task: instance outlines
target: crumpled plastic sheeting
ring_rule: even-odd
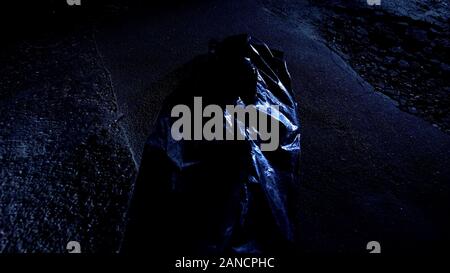
[[[291,89],[290,76],[281,52],[269,49],[266,45],[246,35],[231,36],[221,42],[211,42],[209,54],[197,58],[185,67],[186,75],[180,82],[177,89],[166,99],[152,133],[146,143],[129,215],[130,219],[123,247],[124,252],[144,251],[149,248],[172,254],[257,254],[283,251],[293,239],[293,229],[286,196],[290,189],[298,183],[298,160],[300,152],[300,127],[296,103]],[[170,116],[172,108],[178,104],[186,104],[192,109],[194,97],[202,97],[203,108],[209,104],[216,104],[225,109],[225,105],[279,105],[279,113],[275,116],[273,112],[267,113],[279,121],[279,147],[274,151],[261,151],[261,140],[212,140],[173,140],[170,128],[176,119]],[[234,118],[225,113],[224,120]],[[247,130],[257,130],[257,128],[243,128]]]

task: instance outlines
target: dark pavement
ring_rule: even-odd
[[[248,33],[285,53],[300,107],[302,126],[302,144],[301,179],[298,184],[298,193],[289,193],[298,212],[298,234],[300,250],[306,252],[345,253],[364,252],[367,241],[379,240],[385,253],[429,253],[445,245],[449,238],[449,183],[450,137],[419,118],[400,111],[390,99],[373,91],[344,61],[322,44],[304,33],[294,19],[275,14],[257,1],[206,1],[184,7],[138,13],[130,20],[114,25],[98,26],[96,35],[100,50],[110,71],[120,110],[124,115],[122,122],[130,141],[135,159],[139,161],[143,145],[163,99],[175,84],[182,65],[198,55],[206,52],[209,40],[239,33]]]
[[[70,241],[80,241],[83,253],[118,251],[124,230],[124,224],[135,168],[123,130],[117,124],[117,108],[109,77],[99,57],[91,31],[80,32],[55,39],[25,39],[13,47],[3,47],[0,56],[1,63],[0,76],[0,253],[67,253],[66,244]]]
[[[79,240],[84,252],[116,252],[122,240],[135,165],[139,163],[144,143],[163,101],[183,75],[183,65],[207,51],[210,38],[220,39],[233,34],[247,33],[286,53],[286,58],[300,110],[302,141],[301,171],[297,191],[289,193],[292,208],[296,213],[297,246],[302,253],[366,253],[366,242],[379,240],[384,254],[430,254],[445,248],[450,241],[450,167],[450,136],[420,118],[399,110],[389,98],[376,92],[341,58],[319,40],[306,18],[291,17],[271,6],[271,1],[243,0],[224,1],[194,1],[188,4],[163,5],[156,7],[150,5],[114,18],[94,20],[94,28],[82,18],[77,21],[77,12],[71,13],[70,22],[88,27],[65,39],[44,37],[41,42],[23,40],[20,33],[14,35],[23,47],[3,49],[1,54],[0,117],[1,132],[0,137],[0,252],[66,252],[65,245],[70,240]],[[61,23],[61,33],[68,32]],[[307,12],[301,16],[316,16]]]

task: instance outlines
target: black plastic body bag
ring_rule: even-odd
[[[165,101],[152,132],[146,143],[130,209],[128,224],[122,251],[127,253],[154,250],[167,255],[262,254],[284,252],[293,238],[293,226],[288,207],[287,192],[298,183],[298,160],[300,152],[300,127],[296,104],[291,88],[290,78],[282,53],[274,50],[246,35],[231,36],[221,42],[210,45],[210,53],[196,59],[188,66],[186,75]],[[278,105],[279,145],[275,151],[262,151],[259,139],[231,140],[174,140],[171,134],[171,127],[176,119],[170,116],[174,105],[183,104],[193,109],[194,97],[201,97],[203,106],[214,104],[226,109],[226,105]]]

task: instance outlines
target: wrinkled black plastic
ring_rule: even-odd
[[[167,99],[163,106],[154,129],[146,144],[130,210],[130,220],[123,248],[126,253],[146,249],[154,249],[173,254],[266,253],[277,252],[293,239],[292,223],[289,215],[286,194],[298,181],[297,177],[300,146],[299,122],[296,103],[291,89],[290,78],[281,52],[269,49],[266,45],[246,35],[231,36],[220,43],[212,43],[209,54],[197,58],[186,67],[186,75],[177,88]],[[171,110],[176,104],[184,104],[192,107],[194,96],[202,96],[204,105],[215,104],[222,106],[241,104],[266,105],[279,105],[280,147],[274,151],[261,151],[259,140],[231,141],[191,141],[187,140],[175,141],[171,135],[171,126],[174,121],[170,116]]]

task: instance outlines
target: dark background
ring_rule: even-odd
[[[1,171],[0,190],[0,252],[5,253],[66,253],[65,244],[71,240],[81,241],[83,253],[119,251],[126,223],[127,208],[143,145],[163,100],[183,73],[182,65],[206,51],[209,40],[240,33],[248,33],[285,52],[299,106],[302,125],[301,177],[296,191],[289,193],[297,225],[297,248],[300,253],[327,254],[366,254],[366,242],[379,240],[386,255],[425,255],[445,252],[450,239],[449,217],[450,213],[449,190],[450,137],[446,128],[448,90],[446,50],[448,46],[448,19],[440,17],[430,20],[408,16],[400,9],[369,8],[359,1],[192,1],[187,2],[95,1],[82,1],[82,7],[68,7],[64,1],[12,1],[1,8],[2,37],[0,79]],[[394,24],[404,26],[412,38],[404,37],[390,30]],[[412,74],[422,81],[433,79],[429,86],[417,88],[410,80]],[[389,39],[400,42],[387,47],[373,41]],[[394,64],[379,71],[374,69],[386,66],[388,56],[394,58]],[[435,94],[428,99],[412,100],[418,94]],[[410,39],[406,44],[416,43],[421,46],[408,49],[402,39]],[[434,43],[429,54],[418,58],[427,48]],[[398,70],[394,83],[387,75]],[[402,92],[388,95],[391,87]],[[433,10],[432,4],[422,9]],[[425,36],[416,33],[425,30]],[[362,45],[355,41],[368,41]]]

